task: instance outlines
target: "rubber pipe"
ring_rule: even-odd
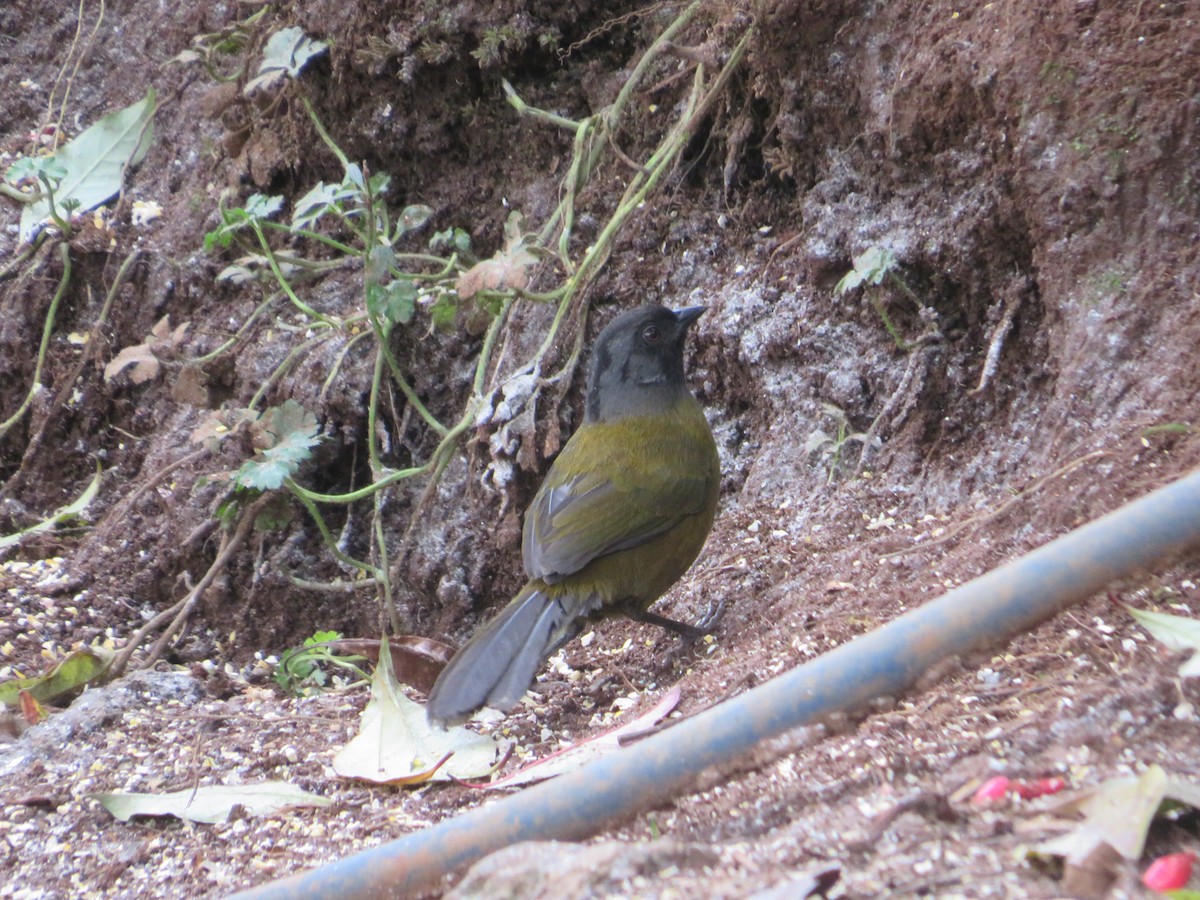
[[[880,696],[898,696],[941,659],[1003,643],[1099,590],[1109,582],[1149,568],[1171,556],[1200,545],[1200,470],[948,593],[878,629],[699,715],[574,771],[340,861],[251,889],[236,897],[283,899],[403,897],[438,888],[444,876],[505,846],[530,839],[579,840],[595,834],[641,810],[662,804],[693,786],[701,769],[743,758],[757,743],[834,713],[854,711]]]

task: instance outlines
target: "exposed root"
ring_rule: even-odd
[[[245,542],[261,509],[274,497],[270,494],[263,494],[243,510],[237,526],[233,533],[225,535],[216,557],[199,582],[189,590],[185,596],[170,608],[159,613],[134,634],[126,645],[117,655],[109,671],[112,678],[120,677],[125,671],[133,654],[152,632],[166,621],[170,622],[139,667],[148,668],[158,661],[171,641],[179,634],[203,594],[225,568],[229,561]]]

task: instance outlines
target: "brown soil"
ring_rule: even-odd
[[[615,306],[708,304],[688,367],[722,449],[723,505],[705,553],[660,609],[686,619],[725,599],[729,608],[708,651],[681,655],[655,628],[611,621],[565,655],[582,680],[539,683],[544,703],[511,717],[509,727],[534,756],[598,730],[625,696],[681,685],[684,715],[741,692],[1200,465],[1200,243],[1200,3],[1001,2],[791,3],[709,8],[675,40],[615,138],[625,156],[644,160],[684,98],[697,58],[721,62],[753,18],[758,28],[747,55],[660,191],[628,221],[588,300],[592,336]],[[264,316],[236,348],[205,365],[203,391],[182,391],[186,363],[219,347],[262,301],[266,287],[215,280],[234,255],[201,250],[221,202],[234,207],[255,191],[295,197],[342,174],[295,98],[302,89],[348,157],[393,175],[391,205],[430,204],[433,228],[466,227],[485,256],[498,249],[513,208],[536,230],[553,210],[571,153],[570,134],[505,104],[501,78],[532,105],[578,119],[610,104],[642,52],[680,9],[581,4],[483,4],[283,3],[246,30],[251,61],[274,30],[295,23],[332,46],[294,85],[253,100],[174,56],[247,11],[236,4],[111,3],[94,38],[76,35],[75,6],[19,2],[0,8],[0,148],[5,169],[43,121],[59,72],[74,73],[63,128],[71,134],[154,87],[162,100],[153,145],[108,224],[71,238],[72,269],[32,408],[0,441],[0,534],[27,527],[77,497],[101,464],[105,477],[86,524],[27,539],[0,574],[0,677],[39,672],[78,643],[123,643],[209,569],[221,540],[215,510],[227,487],[207,476],[237,468],[248,447],[198,454],[189,437],[213,408],[243,407],[303,336]],[[1200,557],[1193,556],[1069,611],[983,660],[962,661],[915,692],[837,727],[794,735],[730,771],[707,774],[695,792],[575,848],[517,847],[481,864],[458,889],[470,896],[711,896],[792,896],[805,872],[839,866],[835,895],[1058,896],[1057,871],[1024,860],[1026,810],[1018,804],[982,812],[949,797],[986,775],[1059,776],[1078,788],[1155,764],[1200,780],[1199,689],[1130,618],[1123,605],[1185,613],[1200,603]],[[355,731],[365,689],[295,699],[275,689],[267,661],[320,629],[378,636],[382,614],[370,591],[316,592],[293,583],[349,579],[298,504],[282,530],[256,532],[208,589],[156,668],[92,691],[0,749],[0,897],[213,897],[380,844],[482,802],[467,786],[379,789],[338,780],[328,762]],[[560,395],[545,394],[504,447],[491,424],[468,440],[429,499],[423,482],[394,489],[384,513],[407,631],[456,642],[520,584],[519,516],[580,403],[581,376]],[[318,345],[270,388],[268,404],[294,398],[317,415],[326,438],[300,480],[317,491],[344,492],[365,483],[371,353],[351,348],[328,391],[321,388],[350,335]],[[333,799],[332,807],[198,827],[169,820],[114,821],[92,793],[282,779]],[[0,282],[0,417],[17,411],[34,376],[37,344],[63,269],[54,240]],[[462,318],[449,332],[415,325],[394,342],[419,396],[443,420],[464,404],[481,339]],[[900,350],[862,289],[839,297],[834,285],[868,247],[890,249],[926,314],[896,289],[883,289],[892,323],[910,340],[935,327],[941,338]],[[155,382],[104,381],[103,366],[121,349],[141,342],[162,316],[191,327]],[[579,198],[578,250],[594,239],[633,170],[613,156]],[[543,339],[553,309],[520,300],[506,322],[494,387]],[[304,285],[307,303],[342,314],[360,305],[357,274],[343,270]],[[370,554],[370,502],[329,515],[350,554]],[[1153,828],[1146,855],[1200,847],[1195,815]],[[414,424],[394,426],[392,467],[422,460],[436,441]],[[98,334],[83,347],[67,337],[93,328],[119,265],[137,247],[142,253]],[[0,264],[17,253],[17,204],[3,202]],[[158,201],[165,215],[145,228],[129,222],[132,200]],[[1135,894],[1140,863],[1120,863],[1114,892]],[[921,552],[884,558],[944,530],[954,536]],[[821,442],[839,426],[872,441]]]

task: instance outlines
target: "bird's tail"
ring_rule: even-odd
[[[444,668],[431,690],[427,706],[427,718],[433,723],[454,724],[464,721],[484,705],[508,711],[525,693],[545,659],[575,634],[582,623],[577,612],[570,612],[560,599],[551,595],[542,583],[536,581],[529,584],[492,620],[477,631]]]

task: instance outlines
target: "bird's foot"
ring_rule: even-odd
[[[704,617],[694,624],[682,622],[659,615],[649,611],[634,611],[628,614],[635,620],[660,626],[679,635],[685,648],[689,647],[711,632],[719,621],[725,610],[726,601],[722,600],[714,605],[711,601]]]
[[[725,613],[726,607],[726,601],[723,597],[720,601],[715,603],[710,599],[706,613],[693,626],[701,636],[710,634],[715,628]]]

